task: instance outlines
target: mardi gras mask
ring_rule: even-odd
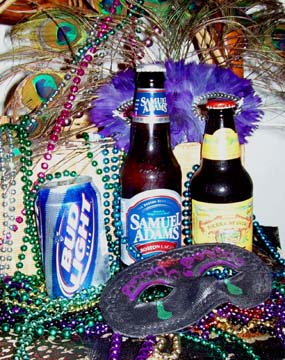
[[[102,294],[100,301],[100,307],[103,315],[108,324],[117,332],[132,337],[143,337],[151,334],[155,335],[174,332],[182,329],[198,321],[206,314],[218,306],[228,302],[242,308],[248,308],[253,307],[265,301],[270,296],[272,283],[270,271],[258,256],[253,253],[231,244],[204,244],[187,246],[155,256],[132,265],[121,272],[108,282]],[[163,286],[169,288],[169,292],[165,297],[146,302],[141,300],[142,293],[158,286]],[[221,279],[213,276],[208,276],[209,269],[229,269],[230,276]]]

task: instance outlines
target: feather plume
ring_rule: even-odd
[[[0,24],[14,25],[38,13],[38,11],[45,9],[60,7],[72,7],[74,10],[77,9],[81,11],[87,8],[90,12],[90,1],[78,0],[39,0],[35,1],[31,0],[5,0],[1,1],[0,10]]]
[[[251,80],[255,88],[266,89],[283,95],[285,53],[284,48],[284,10],[280,2],[276,0],[257,1],[253,0],[241,1],[168,0],[164,2],[144,1],[143,5],[133,0],[127,3],[123,2],[116,8],[111,2],[87,1],[88,5],[74,8],[66,6],[53,8],[43,7],[40,2],[37,12],[24,21],[13,26],[10,34],[12,49],[1,55],[0,60],[4,62],[12,58],[15,65],[9,68],[1,74],[0,80],[17,79],[17,85],[9,94],[5,113],[11,116],[14,122],[18,122],[25,111],[33,120],[37,131],[31,131],[31,137],[48,137],[58,115],[68,99],[70,88],[77,73],[80,62],[90,47],[96,46],[96,53],[92,53],[93,61],[83,71],[76,96],[68,110],[71,120],[90,109],[92,102],[97,98],[100,87],[109,81],[118,70],[132,69],[140,62],[164,62],[168,60],[212,64],[231,69],[237,75]],[[28,88],[29,96],[25,95]]]

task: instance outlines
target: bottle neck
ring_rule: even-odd
[[[148,124],[152,123],[156,124],[169,123],[169,118],[166,97],[164,86],[164,72],[143,72],[137,74],[136,90],[135,95],[133,123],[143,123]]]
[[[170,139],[170,126],[164,83],[165,78],[163,72],[142,72],[137,74],[134,108],[134,115],[132,120],[131,129],[130,151],[135,151],[140,156],[146,152],[149,154],[154,154],[159,153],[162,151],[171,150]]]
[[[162,151],[167,151],[171,150],[170,139],[170,128],[169,123],[159,124],[155,123],[145,124],[133,122],[131,125],[131,135],[130,150],[140,156],[144,154],[154,154],[159,153]]]
[[[216,131],[223,128],[227,128],[233,130],[235,133],[236,131],[234,119],[234,109],[230,108],[228,109],[209,109],[208,112],[208,119],[206,123],[205,131],[205,135],[206,134],[212,135]]]
[[[232,170],[234,172],[239,171],[243,166],[241,161],[241,157],[227,160],[215,160],[204,158],[201,159],[201,165],[203,168],[207,168],[209,172],[216,172],[218,171],[219,173],[228,172]]]
[[[241,153],[238,135],[235,129],[234,117],[234,113],[233,109],[210,109],[208,115],[202,147],[202,159],[205,159],[219,161],[226,161],[236,159],[240,159]]]
[[[136,90],[141,89],[164,89],[165,76],[163,71],[155,71],[151,72],[138,72],[136,75]]]

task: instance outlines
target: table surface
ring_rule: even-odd
[[[78,335],[69,340],[58,339],[54,340],[42,338],[36,342],[33,346],[28,348],[28,353],[31,360],[108,360],[110,343],[110,337],[100,339],[96,338],[82,338]],[[255,354],[260,356],[260,360],[285,360],[285,350],[282,345],[277,339],[267,337],[254,340],[247,344],[253,348]],[[182,351],[179,360],[191,360],[195,359],[204,360],[214,360],[218,359],[217,355],[210,354],[208,350],[197,344],[189,343],[182,345]],[[120,358],[123,360],[135,360],[142,341],[125,339],[122,345]],[[5,338],[0,338],[0,360],[6,360],[13,359],[15,348],[16,339],[10,336]],[[231,349],[230,343],[226,348],[230,355],[229,360],[245,360],[251,357],[246,357],[245,353],[239,349]]]

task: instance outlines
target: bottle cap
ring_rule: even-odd
[[[165,66],[162,64],[155,63],[151,64],[141,64],[137,65],[136,70],[138,72],[165,72]]]
[[[220,109],[235,108],[237,105],[235,101],[230,99],[209,99],[206,106],[209,109]]]

